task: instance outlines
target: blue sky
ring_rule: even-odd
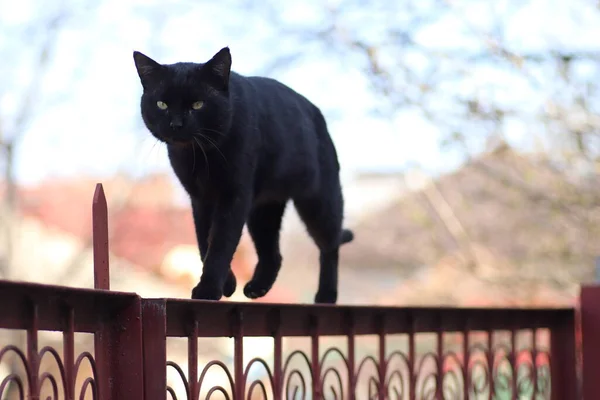
[[[23,183],[33,183],[50,176],[104,175],[122,171],[137,175],[168,169],[165,149],[154,141],[141,125],[138,106],[141,89],[131,56],[133,50],[140,50],[160,62],[193,61],[203,62],[225,45],[231,46],[235,71],[245,74],[256,74],[277,54],[289,51],[298,43],[284,40],[260,13],[249,15],[232,6],[230,1],[176,1],[172,2],[103,0],[95,11],[67,23],[58,38],[54,60],[33,102],[32,116],[18,152],[17,177]],[[303,94],[325,110],[344,170],[349,174],[361,170],[394,170],[415,162],[431,172],[452,168],[461,161],[457,153],[439,148],[440,131],[414,112],[401,112],[393,119],[374,116],[371,109],[380,100],[369,91],[368,83],[361,74],[359,65],[346,64],[320,53],[284,70],[276,71],[274,76]],[[517,49],[543,48],[550,43],[555,47],[598,49],[600,26],[597,12],[581,13],[587,6],[585,1],[533,0],[507,21],[507,40]],[[14,35],[60,6],[59,1],[48,1],[42,9],[36,0],[0,1],[0,54],[5,61],[0,66],[0,116],[5,132],[9,132],[23,92],[31,78],[29,45],[36,37]],[[465,34],[465,25],[476,31],[488,31],[493,13],[509,8],[516,2],[505,0],[493,4],[455,1],[456,15],[445,18],[419,35],[419,41],[436,48],[473,48],[481,43],[476,33]],[[321,8],[318,1],[294,0],[286,3],[285,18],[290,24],[301,22],[311,26],[320,23],[317,14]],[[528,88],[513,82],[506,87],[506,102],[521,99],[524,108],[539,100],[528,97]],[[481,82],[498,80],[497,72],[477,71],[473,78]],[[523,140],[527,133],[523,124],[516,124],[511,135],[515,141]],[[148,17],[148,13],[161,16],[161,30]],[[573,9],[578,10],[578,19],[572,18]],[[166,13],[167,4],[177,4]]]

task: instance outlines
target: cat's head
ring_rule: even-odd
[[[163,142],[183,145],[196,143],[203,146],[221,141],[231,125],[231,109],[229,93],[229,82],[231,67],[231,57],[229,48],[225,47],[204,64],[188,63],[160,64],[136,50],[133,54],[135,64],[143,89],[141,100],[141,112],[145,125],[154,136]]]

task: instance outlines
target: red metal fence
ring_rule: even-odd
[[[106,201],[100,185],[94,197],[94,253],[96,289],[92,290],[0,281],[0,333],[26,332],[22,342],[0,346],[0,365],[12,366],[3,376],[0,369],[0,399],[149,399],[359,399],[548,399],[559,400],[600,398],[600,379],[595,378],[600,370],[600,288],[587,287],[582,290],[580,313],[575,309],[493,309],[359,307],[313,305],[283,305],[162,299],[142,299],[134,293],[110,292],[108,273],[108,239]],[[206,349],[222,338],[231,338],[231,352],[215,360],[205,359]],[[169,349],[171,340],[186,341],[187,357],[173,362]],[[47,331],[62,332],[62,344],[40,347],[40,338]],[[78,350],[75,335],[93,336],[93,351]],[[9,341],[17,336],[7,335]]]

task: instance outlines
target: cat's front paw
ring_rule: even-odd
[[[265,285],[264,283],[257,280],[251,280],[244,286],[244,293],[246,297],[252,299],[256,299],[262,297],[267,294],[271,287],[269,285]]]
[[[223,295],[226,297],[231,297],[234,293],[236,289],[237,285],[236,277],[235,276],[231,270],[230,271],[226,281],[223,290]]]
[[[315,299],[315,303],[322,304],[335,304],[337,300],[337,291],[320,291],[316,294]]]
[[[223,289],[215,285],[206,284],[201,281],[192,291],[191,298],[198,300],[220,300],[223,295]]]

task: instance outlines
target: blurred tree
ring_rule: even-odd
[[[12,60],[1,67],[0,96],[0,147],[5,189],[2,199],[2,237],[5,241],[2,245],[2,262],[0,262],[0,278],[10,278],[13,270],[13,251],[16,239],[15,230],[17,221],[16,208],[18,203],[17,184],[15,173],[15,158],[16,150],[28,129],[29,125],[40,109],[42,88],[47,78],[47,74],[55,56],[55,52],[61,31],[77,20],[84,18],[93,11],[94,2],[64,0],[31,10],[27,21],[5,19],[0,26],[0,38],[4,38],[0,47],[0,57],[5,60]]]
[[[55,98],[49,99],[43,98],[44,87],[48,82],[48,76],[56,56],[61,34],[69,28],[89,21],[102,3],[90,0],[62,0],[31,9],[26,21],[0,18],[0,40],[0,58],[12,61],[0,66],[0,156],[4,189],[0,199],[0,279],[27,279],[35,276],[36,270],[28,266],[18,265],[15,261],[15,250],[18,246],[20,219],[19,211],[18,184],[15,171],[17,148],[23,140],[33,120],[45,106],[60,99]],[[84,240],[81,248],[65,266],[60,276],[56,276],[51,283],[68,285],[73,284],[92,246],[92,236],[90,231],[90,236]],[[131,187],[111,199],[111,213],[118,213],[127,206],[130,194],[134,188]],[[7,331],[2,341],[24,347],[23,338],[18,331]],[[150,37],[160,34],[165,19],[154,12],[149,19],[154,28]],[[17,357],[8,358],[9,373],[22,373],[22,366]],[[18,398],[17,386],[11,385],[6,392],[7,399]],[[80,65],[73,66],[75,69],[85,67],[86,57],[82,55],[76,59]],[[108,236],[115,234],[111,229]],[[67,86],[65,92],[71,89]]]
[[[275,60],[272,69],[291,67],[290,61],[305,57],[319,57],[318,53],[333,56],[348,69],[359,68],[379,101],[372,105],[373,111],[393,118],[399,114],[416,111],[439,131],[442,145],[457,145],[469,156],[480,152],[493,143],[506,140],[528,149],[543,151],[564,170],[583,167],[591,174],[600,162],[599,101],[600,52],[581,39],[587,32],[577,28],[593,26],[589,21],[600,21],[600,13],[593,2],[578,0],[569,3],[549,2],[544,17],[553,18],[528,27],[527,22],[540,7],[532,1],[505,1],[480,3],[475,0],[412,0],[396,3],[384,1],[338,0],[325,7],[309,7],[316,15],[309,21],[293,19],[281,4],[271,3],[268,15],[281,30],[283,38],[294,41],[298,46],[285,46],[283,55]]]
[[[17,233],[19,220],[18,215],[17,183],[14,171],[16,149],[22,139],[33,114],[37,111],[36,103],[40,88],[45,79],[48,68],[52,61],[56,44],[60,30],[71,15],[71,11],[67,5],[56,9],[42,7],[27,24],[1,24],[0,37],[7,39],[2,42],[9,44],[0,48],[4,60],[11,60],[12,70],[3,70],[1,75],[4,81],[0,83],[0,88],[4,89],[4,93],[0,92],[0,97],[5,105],[7,96],[11,101],[12,105],[8,111],[0,109],[0,150],[3,154],[4,188],[0,212],[3,243],[0,248],[1,259],[0,264],[0,279],[12,279],[17,267],[14,262],[14,252],[18,236]],[[15,76],[19,70],[27,74],[26,82],[20,89],[14,88]],[[22,367],[17,359],[14,357],[8,360],[9,373],[20,372]],[[22,344],[22,338],[16,332],[3,339],[12,344]],[[13,384],[6,393],[8,399],[17,398],[19,392]],[[26,50],[18,51],[19,46]]]
[[[409,0],[401,2],[353,0],[338,0],[325,3],[308,2],[304,9],[314,17],[299,20],[280,3],[270,2],[270,11],[264,14],[281,30],[281,37],[296,44],[285,46],[287,52],[273,62],[272,69],[291,68],[292,62],[307,57],[333,57],[347,69],[359,69],[373,94],[372,111],[395,121],[398,116],[416,112],[438,132],[441,150],[459,151],[465,161],[504,142],[535,154],[535,160],[562,173],[569,184],[558,186],[551,192],[541,191],[525,177],[503,176],[481,167],[482,172],[488,173],[506,185],[526,192],[533,203],[577,218],[583,224],[592,223],[585,218],[587,211],[600,204],[600,187],[596,184],[600,167],[600,53],[592,40],[600,15],[596,2],[586,0],[537,2],[507,0],[492,2],[440,0]],[[414,132],[403,132],[400,125],[397,130],[409,141]],[[462,233],[455,238],[464,242],[468,236]],[[453,225],[460,226],[460,221],[453,219]],[[445,211],[437,208],[438,215]]]

